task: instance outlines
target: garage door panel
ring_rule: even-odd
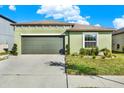
[[[43,37],[37,36],[39,37],[33,36],[28,37],[24,36],[23,38],[22,36],[22,53],[25,54],[57,54],[61,51],[60,50],[64,48],[63,41],[64,43],[64,39],[61,35],[61,37],[55,36],[57,37],[49,37],[51,36],[47,37],[49,36],[45,37]]]

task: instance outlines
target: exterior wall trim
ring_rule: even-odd
[[[22,36],[28,36],[32,35],[37,36],[42,35],[40,36],[44,35],[42,36],[49,36],[47,35],[51,36],[49,35],[54,36],[57,35],[55,36],[61,35],[59,36],[64,35],[66,34],[61,33],[63,34],[59,34],[53,33],[51,34],[19,34]]]

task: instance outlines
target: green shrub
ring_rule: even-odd
[[[91,54],[94,55],[98,55],[99,51],[100,50],[96,47],[97,48],[92,48],[91,50]]]
[[[68,55],[70,54],[70,51],[68,43],[66,46],[65,54]]]
[[[124,52],[124,45],[122,48],[123,54]]]
[[[101,50],[103,52],[105,57],[110,57],[108,58],[112,57],[112,54],[110,50],[106,48],[105,48]]]
[[[107,57],[103,56],[100,58],[104,59]]]
[[[92,58],[95,59],[96,59],[96,55],[93,55]]]
[[[92,55],[92,49],[85,49],[86,53],[85,55]]]
[[[72,56],[76,56],[80,55],[76,52],[71,55]]]
[[[112,58],[112,53],[110,51],[107,56],[108,58]]]
[[[4,48],[4,50],[6,53],[7,55],[9,53],[8,48]]]
[[[98,55],[99,53],[99,48],[97,46],[95,49],[95,55]]]
[[[12,49],[13,50],[9,52],[13,55],[18,55],[17,50],[17,44],[14,44]]]
[[[81,58],[85,57],[83,56],[85,55],[80,55]]]
[[[80,55],[86,55],[86,52],[84,48],[81,48],[79,52]]]
[[[81,48],[79,52],[80,55],[98,55],[99,51],[100,50],[96,47],[97,48],[87,49]]]

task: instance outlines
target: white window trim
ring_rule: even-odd
[[[83,35],[83,40],[82,45],[83,43],[83,48],[85,48],[85,35],[88,34],[89,35],[90,33],[90,35],[94,34],[98,35],[96,37],[96,46],[99,47],[98,43],[99,43],[98,39],[99,40],[98,36],[99,38],[98,33],[99,32],[84,32],[82,33]]]

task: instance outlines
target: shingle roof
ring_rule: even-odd
[[[0,14],[0,17],[4,19],[13,23],[17,23],[16,22]]]
[[[120,28],[122,29],[119,29],[115,31],[113,31],[113,35],[116,35],[124,33],[124,28]]]
[[[116,29],[111,28],[107,28],[95,26],[89,25],[75,24],[73,28],[68,29],[67,31],[112,31]]]
[[[40,25],[38,26],[43,25],[54,25],[67,26],[72,26],[72,28],[66,30],[69,31],[113,31],[116,29],[110,28],[99,27],[97,26],[85,25],[74,23],[70,23],[57,21],[49,20],[48,21],[46,20],[44,21],[32,22],[18,23],[17,23],[11,25],[20,26],[29,26]]]
[[[70,26],[75,25],[73,23],[69,23],[56,21],[50,20],[45,20],[43,21],[29,22],[21,23],[11,24],[14,25],[19,26],[23,26],[32,25],[30,26],[35,25],[63,25],[67,26],[65,25]]]

